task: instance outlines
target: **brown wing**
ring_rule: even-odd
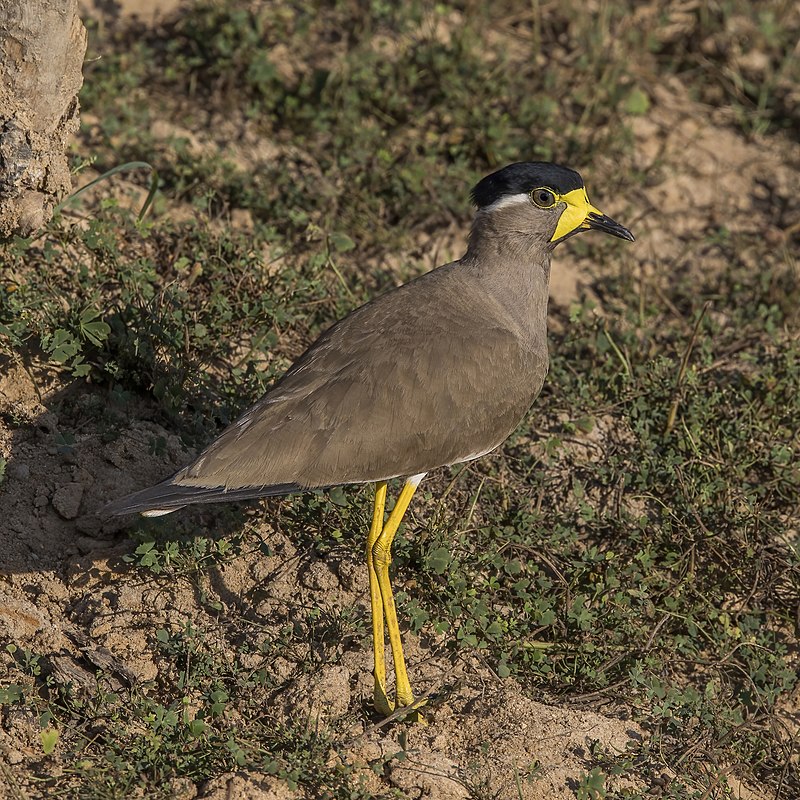
[[[454,264],[439,270],[431,293],[424,293],[426,276],[359,309],[328,331],[302,356],[278,384],[209,446],[197,460],[174,478],[174,482],[189,486],[238,488],[282,484],[317,487],[416,474],[493,449],[509,435],[538,393],[546,371],[546,354],[522,347],[516,332],[506,327],[499,308],[492,314],[485,297],[474,296],[455,275]]]

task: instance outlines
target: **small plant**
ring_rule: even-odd
[[[605,783],[606,779],[605,775],[599,768],[595,767],[587,774],[582,775],[578,782],[576,793],[577,800],[602,800],[607,796]]]

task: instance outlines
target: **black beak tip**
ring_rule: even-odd
[[[593,212],[589,214],[587,221],[590,228],[601,231],[628,241],[634,242],[635,238],[631,231],[606,215],[597,214]]]

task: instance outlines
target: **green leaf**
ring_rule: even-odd
[[[80,330],[83,336],[96,346],[100,346],[108,337],[111,330],[110,326],[105,322],[99,319],[100,313],[96,310],[92,308],[87,308],[82,312],[79,323]]]
[[[69,432],[58,432],[54,438],[54,443],[57,448],[59,453],[64,454],[69,454],[73,452],[76,441],[75,435]]]
[[[54,333],[49,343],[45,348],[50,353],[53,360],[59,363],[64,363],[77,354],[80,348],[79,343],[71,333],[63,329],[57,329]]]
[[[59,733],[57,729],[53,728],[46,728],[40,732],[40,735],[43,751],[45,755],[50,755],[54,750],[59,737]]]
[[[335,505],[341,507],[348,507],[349,503],[348,499],[342,487],[338,486],[330,490],[328,494],[330,501]]]
[[[346,234],[341,232],[334,232],[329,235],[330,246],[337,252],[342,253],[355,249],[356,245],[354,241]]]
[[[228,694],[223,690],[219,689],[213,691],[209,694],[209,698],[211,701],[211,713],[215,716],[220,716],[224,711],[229,698]]]
[[[427,558],[427,564],[429,568],[439,575],[443,574],[448,568],[452,559],[449,550],[443,547],[435,550],[430,553]]]
[[[83,356],[77,356],[72,365],[72,373],[74,377],[84,377],[90,373],[91,369],[91,365],[87,363],[83,362]]]
[[[501,623],[497,621],[492,621],[485,629],[486,635],[491,637],[496,638],[501,635],[503,631],[503,627]]]
[[[637,87],[632,90],[628,95],[625,101],[625,110],[628,114],[640,116],[646,114],[650,106],[650,101],[648,95],[642,90]]]
[[[505,563],[504,566],[505,571],[510,575],[515,575],[519,574],[522,570],[522,566],[519,560],[513,559]]]
[[[238,765],[243,767],[247,762],[247,755],[243,749],[238,744],[232,737],[227,741],[225,746],[229,751]]]
[[[9,685],[0,689],[0,705],[13,704],[11,703],[19,702],[23,697],[23,692],[22,687],[18,684],[9,684]],[[9,650],[13,645],[9,645],[6,649],[13,653],[15,651]]]

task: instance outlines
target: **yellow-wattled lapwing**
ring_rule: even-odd
[[[374,507],[366,550],[373,625],[375,706],[382,714],[415,703],[405,665],[389,575],[392,541],[420,480],[432,469],[477,459],[498,447],[519,423],[539,393],[548,370],[547,311],[551,253],[558,244],[573,235],[592,228],[633,242],[632,233],[591,205],[579,173],[547,162],[514,163],[485,177],[475,187],[471,197],[477,209],[465,255],[361,306],[321,335],[263,398],[236,420],[190,464],[165,481],[110,504],[103,512],[116,515],[134,512],[156,517],[192,504],[257,498],[345,484],[374,483]],[[384,654],[384,617],[394,661],[396,704],[388,699]],[[387,481],[401,477],[405,483],[391,512],[385,520]]]

